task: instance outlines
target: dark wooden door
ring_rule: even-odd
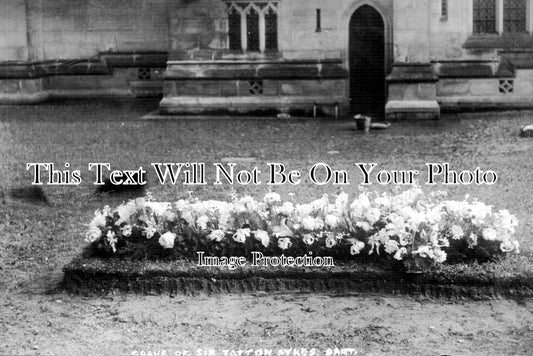
[[[377,118],[383,118],[386,97],[385,76],[385,39],[384,22],[380,14],[372,7],[368,5],[363,5],[355,11],[350,20],[349,35],[350,92],[351,114],[360,114],[367,115]]]

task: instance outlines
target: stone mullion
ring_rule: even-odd
[[[526,25],[526,31],[531,35],[533,35],[533,0],[528,0],[527,2],[527,6]]]
[[[501,35],[504,31],[504,5],[503,0],[496,0],[496,32]]]

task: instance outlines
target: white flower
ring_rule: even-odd
[[[422,257],[427,257],[431,258],[433,257],[433,253],[432,252],[429,248],[428,246],[424,245],[425,246],[421,246],[416,250],[411,253],[415,254],[419,254]]]
[[[337,240],[334,235],[330,235],[326,238],[325,242],[325,246],[328,248],[331,248],[335,246],[337,244]]]
[[[113,231],[109,230],[106,235],[108,241],[114,253],[115,251],[116,253],[116,244],[118,241],[116,237],[115,238],[115,234]]]
[[[235,202],[233,207],[235,212],[235,213],[239,214],[243,214],[248,212],[247,208],[245,204],[241,202]]]
[[[364,221],[361,221],[356,223],[356,226],[366,232],[368,232],[369,231],[371,227],[369,223]]]
[[[496,241],[498,236],[497,235],[497,231],[491,228],[487,228],[482,231],[482,238],[488,241]]]
[[[258,230],[254,232],[254,236],[257,240],[261,242],[264,247],[266,248],[268,247],[270,242],[270,238],[267,231],[262,230]]]
[[[103,214],[98,211],[95,211],[95,216],[91,222],[90,225],[94,227],[105,227],[106,223],[106,218]]]
[[[154,214],[158,216],[162,216],[164,215],[166,211],[170,209],[170,203],[166,202],[147,202],[146,201],[145,206],[151,209]]]
[[[105,205],[103,209],[102,210],[102,214],[107,217],[108,216],[112,216],[112,212],[110,207],[109,205]]]
[[[358,198],[354,200],[350,206],[350,210],[352,215],[357,218],[361,217],[366,210],[369,209],[370,205],[370,201],[366,192],[364,192],[360,194]]]
[[[147,239],[151,239],[157,232],[157,230],[155,226],[150,225],[145,228],[145,232]]]
[[[96,241],[101,237],[102,233],[102,232],[98,227],[94,226],[90,226],[85,235],[85,241],[88,243],[92,243]]]
[[[315,217],[315,224],[314,222],[315,228],[315,230],[319,230],[324,228],[324,222],[321,218],[317,217],[316,219]]]
[[[277,209],[277,213],[280,214],[287,216],[291,216],[293,213],[295,208],[292,202],[285,202],[282,206]]]
[[[167,221],[171,221],[175,219],[176,217],[176,216],[172,211],[168,210],[162,215],[162,218]]]
[[[502,229],[507,231],[511,233],[515,233],[515,227],[518,226],[518,222],[517,218],[513,215],[510,214],[508,210],[501,210],[496,214],[495,215],[495,219],[494,224],[501,228]]]
[[[406,246],[412,243],[412,234],[408,233],[403,233],[399,235],[399,239],[401,247],[402,246]]]
[[[116,221],[116,225],[120,225],[124,222],[130,222],[131,217],[137,212],[138,208],[134,200],[129,202],[118,207],[117,208],[117,212],[120,218]]]
[[[315,211],[321,210],[325,208],[328,205],[329,201],[327,194],[324,194],[321,198],[316,200],[311,203],[311,205]]]
[[[306,230],[315,230],[315,219],[309,215],[302,220],[302,227]]]
[[[457,225],[453,225],[450,230],[452,234],[453,239],[457,240],[462,238],[464,236],[464,232],[461,226]]]
[[[371,246],[371,248],[369,252],[369,255],[373,253],[375,248],[376,253],[379,255],[380,239],[378,234],[376,234],[369,237],[368,242]]]
[[[469,209],[472,217],[472,222],[477,225],[479,225],[484,223],[486,218],[491,214],[492,210],[492,206],[487,206],[486,204],[479,202],[474,202],[470,205]]]
[[[506,253],[516,250],[516,253],[519,253],[519,243],[516,241],[504,240],[500,245],[500,247],[501,251]]]
[[[407,249],[404,247],[402,247],[398,249],[395,254],[394,257],[396,260],[402,260],[405,255],[407,255]]]
[[[281,201],[281,198],[279,194],[272,192],[270,192],[265,195],[264,200],[265,203],[271,205],[273,204]]]
[[[189,201],[182,199],[175,202],[175,206],[178,211],[182,212],[186,210],[190,210],[191,209],[191,205]]]
[[[364,243],[360,241],[355,241],[350,247],[350,251],[351,255],[356,255],[358,254],[364,249],[365,245]]]
[[[336,228],[339,222],[339,218],[336,216],[332,214],[328,214],[325,218],[325,225],[331,228]]]
[[[398,242],[394,240],[388,240],[384,245],[386,253],[391,254],[392,254],[398,251],[399,249]]]
[[[121,228],[121,232],[122,236],[126,237],[130,237],[132,233],[132,226],[128,224]]]
[[[246,229],[238,229],[234,235],[233,234],[233,238],[236,242],[241,243],[245,243],[247,237],[249,237],[251,233],[251,230],[248,228],[244,228]]]
[[[469,247],[477,246],[478,238],[478,236],[476,234],[472,233],[469,236]]]
[[[194,223],[193,222],[193,208],[189,201],[185,200],[181,199],[183,200],[179,200],[175,203],[176,209],[180,214],[182,218],[190,224]]]
[[[382,208],[387,209],[390,207],[391,203],[390,199],[386,196],[384,195],[374,199],[375,204],[379,205]]]
[[[224,231],[220,230],[214,230],[206,237],[211,241],[221,242],[225,235]]]
[[[371,225],[375,224],[379,219],[381,215],[381,213],[379,209],[375,208],[369,208],[364,215]]]
[[[304,234],[303,237],[303,241],[306,245],[310,246],[311,245],[315,242],[315,237],[311,234]]]
[[[432,252],[434,253],[433,259],[438,263],[442,263],[446,261],[447,256],[446,252],[440,249],[436,249]]]
[[[285,250],[289,248],[292,244],[290,238],[282,238],[278,239],[278,245],[280,249]]]
[[[339,193],[336,199],[335,204],[336,208],[340,211],[342,211],[346,205],[348,201],[348,194],[347,194],[343,192]]]
[[[174,242],[177,236],[174,233],[170,232],[166,232],[165,234],[161,235],[158,241],[161,246],[166,249],[172,249],[174,246]]]
[[[519,248],[519,242],[517,241],[513,241],[513,243],[515,247],[516,253],[520,253]]]
[[[273,236],[278,237],[292,237],[295,235],[294,234],[290,228],[286,225],[286,218],[284,218],[280,223],[280,225],[273,226],[272,228]]]
[[[313,206],[310,204],[300,204],[296,205],[296,210],[300,218],[303,219],[307,217],[311,214],[313,210]]]
[[[236,204],[238,210],[243,213],[246,212],[253,212],[259,209],[259,205],[257,201],[252,197],[248,195],[246,196],[245,196],[235,203],[235,206]]]
[[[208,216],[207,215],[203,215],[199,217],[196,222],[197,226],[202,230],[206,230],[207,228],[207,226],[210,220]]]

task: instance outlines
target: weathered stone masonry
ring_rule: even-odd
[[[221,110],[240,113],[292,111],[333,115],[336,108],[345,115],[367,110],[371,114],[384,114],[389,118],[438,118],[442,109],[515,108],[533,107],[533,0],[285,0],[263,1],[196,0],[13,0],[1,4],[0,19],[0,103],[37,103],[54,97],[161,96],[160,110],[172,114],[217,112]]]

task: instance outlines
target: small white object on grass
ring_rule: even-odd
[[[533,124],[529,124],[531,125],[526,125],[521,127],[521,131],[520,132],[521,136],[526,137],[533,137]]]

